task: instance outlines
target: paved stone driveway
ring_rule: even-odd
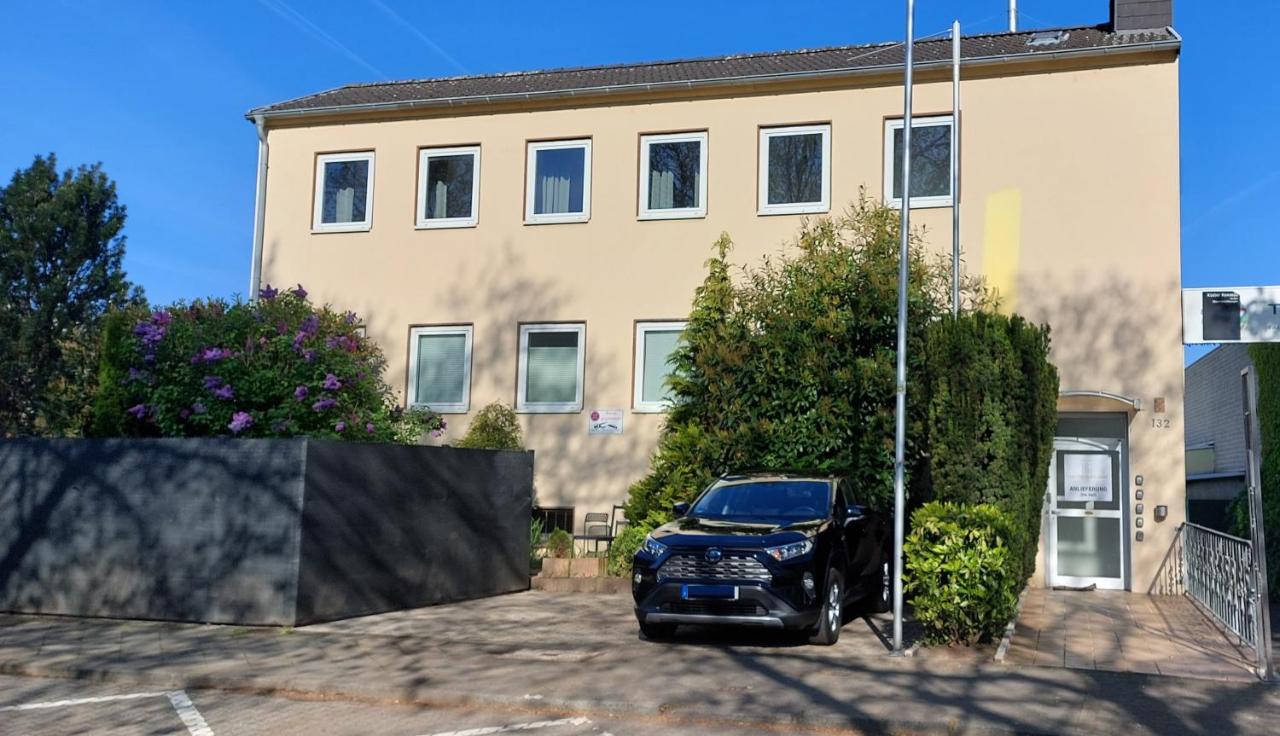
[[[1231,680],[1253,680],[1252,650],[1236,647],[1190,600],[1182,596],[1152,596],[1116,591],[1055,591],[1029,588],[1007,659],[1012,664],[1047,666]]]

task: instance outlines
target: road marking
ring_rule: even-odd
[[[205,720],[196,708],[188,695],[182,690],[165,693],[177,714],[187,728],[191,736],[214,736],[214,733]]]
[[[587,725],[592,722],[586,717],[575,717],[555,720],[531,722],[499,726],[485,727],[462,730],[432,733],[423,736],[488,736],[492,734],[500,734],[566,726],[578,726]]]
[[[0,707],[0,712],[33,710],[102,703],[117,701],[147,698],[163,697],[169,694],[164,692],[144,692],[128,694],[80,698],[55,701],[49,701],[6,706]]]

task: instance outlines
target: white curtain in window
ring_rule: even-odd
[[[670,171],[651,171],[651,184],[649,204],[649,209],[668,209],[674,207],[674,189],[675,185],[674,172]]]
[[[541,192],[542,209],[540,213],[546,214],[563,213],[569,213],[569,205],[571,181],[567,176],[542,175],[539,184]]]
[[[348,187],[337,190],[335,198],[336,222],[352,222],[355,220],[354,213],[355,195],[356,193],[354,188]]]
[[[450,404],[460,404],[465,401],[466,335],[462,333],[422,335],[418,337],[417,402],[429,405]]]
[[[571,403],[577,401],[577,388],[578,336],[576,332],[556,333],[555,332],[529,333],[526,364],[526,387],[525,398],[528,403]]]
[[[447,218],[448,186],[444,180],[439,180],[435,183],[434,192],[434,210],[429,216],[433,218]]]

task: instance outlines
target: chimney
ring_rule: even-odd
[[[1160,29],[1173,26],[1173,0],[1111,0],[1111,18],[1113,30],[1119,32],[1130,32]]]

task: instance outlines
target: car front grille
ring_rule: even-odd
[[[771,582],[773,576],[764,565],[753,557],[742,554],[726,554],[719,562],[710,562],[700,555],[677,553],[668,558],[659,569],[658,576],[659,581],[674,580],[697,580]]]
[[[665,604],[660,608],[665,612],[681,614],[730,616],[753,616],[764,615],[768,613],[763,607],[753,602],[735,601],[679,601]]]

